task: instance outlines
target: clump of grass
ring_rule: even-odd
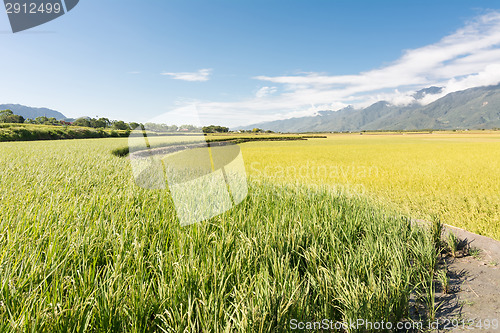
[[[477,260],[480,260],[481,258],[481,250],[475,247],[471,247],[468,252],[469,252],[469,256],[470,255]]]
[[[122,147],[116,148],[111,151],[113,155],[120,157],[124,157],[128,155],[129,153],[129,148],[128,146],[124,146]]]
[[[437,278],[441,286],[442,291],[444,294],[448,294],[450,290],[449,287],[449,278],[447,274],[447,270],[446,269],[442,269],[437,272]]]
[[[451,256],[456,257],[457,251],[458,251],[458,247],[460,242],[453,232],[449,232],[446,237],[445,240],[445,244],[446,242],[447,249],[451,255]]]

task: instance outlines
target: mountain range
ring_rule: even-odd
[[[499,85],[472,88],[448,94],[427,105],[422,105],[420,102],[424,96],[442,94],[442,87],[429,87],[418,91],[413,94],[415,102],[405,106],[399,106],[393,105],[386,101],[379,101],[365,108],[357,109],[351,106],[335,111],[327,110],[318,112],[313,116],[293,118],[260,123],[239,127],[234,129],[250,129],[257,128],[279,132],[348,132],[378,130],[461,129],[483,129],[500,128],[500,83]],[[53,117],[59,120],[69,120],[62,113],[48,108],[37,108],[16,104],[0,104],[0,110],[9,109],[27,119],[34,119],[42,116]]]
[[[49,118],[53,117],[58,120],[62,120],[66,119],[66,116],[59,112],[51,109],[45,108],[40,108],[30,107],[22,105],[16,104],[0,104],[0,110],[4,110],[9,109],[15,114],[19,115],[26,119],[36,119],[34,118],[45,116]]]
[[[351,106],[337,111],[320,111],[314,116],[301,117],[260,123],[241,127],[241,129],[260,128],[264,130],[271,130],[277,132],[339,132],[373,130],[407,130],[430,129],[481,129],[500,128],[500,84],[493,86],[477,87],[448,94],[427,105],[423,105],[418,101],[428,95],[439,94],[443,91],[441,87],[431,87],[420,90],[413,95],[415,102],[405,106],[395,106],[386,101],[379,101],[366,108],[356,109]]]

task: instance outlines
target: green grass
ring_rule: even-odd
[[[430,231],[410,228],[410,221],[387,208],[378,207],[366,198],[338,193],[332,189],[251,181],[248,199],[229,212],[205,222],[180,228],[167,190],[143,190],[134,184],[127,159],[112,156],[111,150],[123,146],[127,139],[83,140],[0,143],[1,184],[0,237],[0,331],[65,332],[71,331],[112,332],[266,332],[287,331],[292,318],[307,321],[327,318],[335,321],[363,318],[367,320],[397,320],[406,316],[410,293],[428,294],[426,281],[433,281],[436,253]]]

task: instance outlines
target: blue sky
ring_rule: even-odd
[[[323,109],[335,110],[350,104],[360,108],[383,98],[395,104],[410,103],[412,91],[431,85],[442,85],[447,93],[473,86],[498,83],[500,79],[500,6],[497,1],[376,1],[268,0],[264,1],[220,0],[148,0],[144,1],[118,0],[98,1],[82,0],[71,12],[53,21],[25,32],[12,34],[5,11],[0,11],[0,103],[14,103],[56,109],[71,118],[84,115],[145,122],[152,118],[170,124],[192,122],[187,114],[196,108],[204,123],[214,123],[232,126],[295,116],[312,115]],[[427,103],[437,96],[428,96]]]

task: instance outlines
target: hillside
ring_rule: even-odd
[[[121,130],[103,129],[75,126],[60,126],[46,125],[24,124],[0,124],[0,142],[11,141],[26,141],[49,140],[77,139],[94,138],[121,137],[128,137],[131,131]]]
[[[57,120],[61,120],[66,119],[66,116],[59,112],[51,109],[45,108],[40,108],[30,107],[22,105],[16,104],[0,104],[0,110],[8,109],[12,110],[14,114],[20,115],[26,119],[36,119],[34,118],[45,116],[49,118],[53,117],[57,119]]]
[[[418,103],[414,103],[408,106],[395,106],[384,101],[380,101],[366,108],[356,109],[349,107],[336,111],[321,111],[315,116],[295,118],[255,124],[241,127],[245,129],[258,128],[280,132],[314,132],[378,130],[455,129],[487,129],[500,127],[500,85],[495,86],[479,87],[451,93],[425,106]],[[436,94],[442,92],[440,87],[430,87],[417,92],[414,97],[419,99],[428,94]]]

